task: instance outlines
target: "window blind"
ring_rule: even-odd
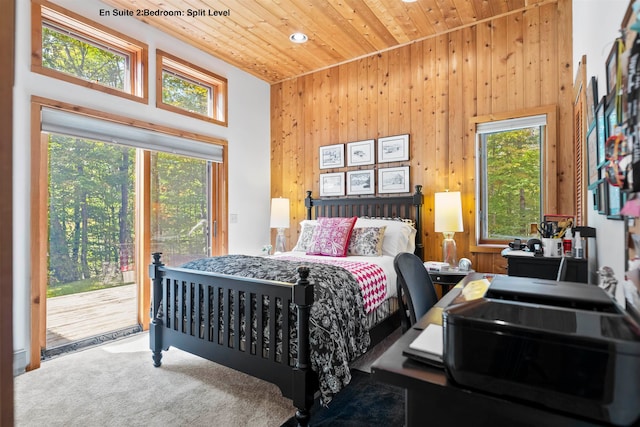
[[[42,107],[41,126],[42,131],[75,137],[123,145],[148,150],[172,153],[220,163],[223,161],[223,146],[167,134],[160,132],[83,115],[55,109]]]
[[[547,125],[546,114],[532,116],[503,120],[481,123],[477,123],[476,134],[485,134],[526,128],[543,126]]]

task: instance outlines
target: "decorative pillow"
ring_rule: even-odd
[[[346,256],[349,242],[356,219],[356,217],[346,218],[333,218],[319,217],[318,223],[313,232],[311,242],[307,251],[308,255],[321,255],[337,257],[342,257]]]
[[[312,222],[314,223],[302,221],[301,224],[301,232],[297,242],[295,246],[291,251],[297,251],[306,252],[309,248],[312,238],[313,232],[316,226],[316,221]]]
[[[382,256],[382,247],[386,226],[380,227],[359,227],[353,229],[348,248],[348,255],[371,256]]]
[[[379,227],[386,226],[381,254],[389,256],[394,256],[401,252],[408,252],[413,253],[415,249],[415,239],[416,231],[414,227],[400,218],[396,219],[362,218],[357,219],[356,227]]]

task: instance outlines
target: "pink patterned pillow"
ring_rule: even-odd
[[[351,234],[357,218],[356,217],[346,218],[330,218],[320,217],[313,233],[311,241],[306,253],[310,255],[321,255],[339,257],[345,257],[348,249]]]

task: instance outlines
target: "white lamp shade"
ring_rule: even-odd
[[[289,228],[290,224],[290,210],[289,199],[285,198],[273,198],[271,202],[271,206],[270,225],[271,228]]]
[[[435,194],[435,232],[459,232],[463,231],[462,207],[461,200],[461,192],[440,192]]]

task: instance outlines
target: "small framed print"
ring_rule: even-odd
[[[605,95],[609,97],[613,97],[616,95],[615,92],[617,80],[618,58],[618,43],[621,42],[618,38],[614,42],[606,61],[606,91]]]
[[[386,168],[378,169],[378,193],[402,193],[409,192],[409,166],[402,166],[404,167]]]
[[[375,182],[374,169],[368,170],[347,171],[347,180],[346,184],[347,188],[347,195],[374,194],[375,192],[374,188]]]
[[[371,165],[375,163],[374,139],[369,140],[347,143],[347,166]]]
[[[587,146],[588,168],[588,182],[589,188],[596,188],[597,181],[600,177],[600,169],[598,168],[597,149],[598,151],[597,130],[597,126],[594,121],[588,131],[587,136]]]
[[[409,134],[401,135],[380,138],[378,140],[378,163],[404,161],[409,160]]]
[[[339,196],[345,196],[345,189],[344,172],[339,172],[337,173],[332,173],[320,174],[320,197]]]
[[[320,149],[320,169],[326,169],[344,167],[344,144],[334,144],[336,145],[320,146],[319,151]]]
[[[608,183],[605,179],[601,178],[598,182],[597,189],[597,198],[598,196],[597,205],[597,209],[599,214],[604,215],[608,215]]]

